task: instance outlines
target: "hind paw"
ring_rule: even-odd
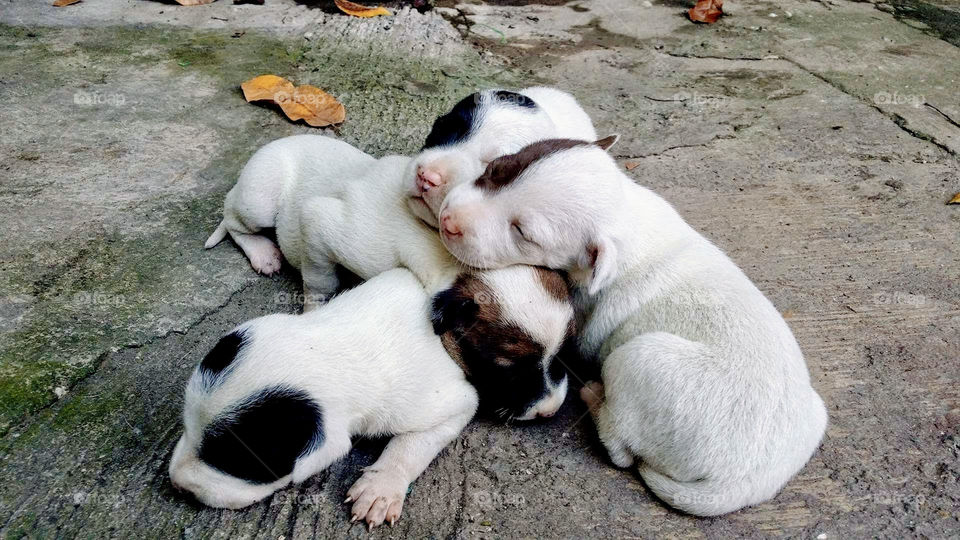
[[[257,252],[250,257],[250,262],[253,269],[259,273],[268,276],[273,274],[279,271],[282,265],[282,254],[275,246],[269,250],[265,249]]]

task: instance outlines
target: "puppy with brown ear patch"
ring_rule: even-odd
[[[344,456],[351,448],[351,437],[394,435],[379,458],[347,492],[354,520],[363,519],[371,526],[398,519],[408,488],[444,446],[455,438],[473,415],[479,401],[508,420],[552,416],[565,398],[567,382],[554,357],[570,335],[573,310],[560,277],[554,273],[521,266],[461,276],[452,288],[431,298],[413,274],[403,269],[390,270],[338,296],[318,309],[302,315],[275,314],[248,321],[223,338],[198,365],[187,386],[184,407],[184,434],[176,445],[169,469],[172,483],[211,507],[244,508],[293,482],[302,482]]]
[[[600,437],[614,464],[624,467],[636,464],[649,489],[667,503],[694,515],[719,515],[770,499],[805,465],[818,446],[828,421],[824,403],[812,385],[803,354],[780,312],[722,251],[687,224],[669,203],[627,177],[600,145],[574,140],[541,141],[491,163],[480,179],[455,187],[445,199],[440,215],[443,242],[460,261],[476,267],[495,268],[513,264],[536,264],[567,271],[577,285],[587,319],[578,338],[583,355],[601,360],[603,384],[587,385],[582,396],[592,409]]]

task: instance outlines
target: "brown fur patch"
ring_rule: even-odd
[[[530,165],[543,158],[557,152],[579,146],[588,146],[594,144],[589,141],[566,139],[549,139],[530,144],[516,153],[500,157],[490,162],[484,173],[475,181],[475,185],[480,188],[491,191],[496,191],[509,184],[522,174]]]
[[[562,302],[570,302],[570,293],[568,285],[562,275],[558,272],[542,267],[535,267],[536,274],[544,289],[554,298]]]

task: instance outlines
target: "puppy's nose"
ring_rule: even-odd
[[[557,410],[555,408],[554,410],[548,411],[538,411],[537,416],[544,418],[548,418],[552,417],[556,414]]]
[[[462,235],[462,231],[458,225],[451,217],[448,213],[441,216],[441,223],[444,233],[449,236],[454,237]]]
[[[442,178],[440,174],[433,170],[424,169],[422,166],[418,166],[417,171],[417,185],[422,192],[426,192],[435,187],[439,186],[442,182]]]

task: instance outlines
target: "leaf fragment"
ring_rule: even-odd
[[[335,5],[343,12],[349,15],[357,17],[366,18],[382,15],[389,16],[393,14],[382,6],[374,7],[370,7],[345,0],[334,0]]]
[[[298,87],[291,82],[281,77],[267,74],[259,76],[244,82],[240,85],[247,102],[267,100],[279,105],[281,109],[288,118],[293,121],[305,120],[307,124],[316,127],[322,127],[343,122],[345,118],[345,107],[331,95],[317,87],[310,85],[302,85]]]
[[[62,7],[74,4],[79,2],[81,0],[55,0],[52,5],[52,6],[57,7]]]
[[[947,203],[948,204],[960,204],[960,193],[956,193]]]
[[[691,21],[711,24],[717,21],[723,14],[722,5],[724,0],[697,0],[696,5],[688,11],[688,15]]]
[[[638,166],[639,166],[639,162],[626,162],[624,165],[627,171],[632,170]]]

